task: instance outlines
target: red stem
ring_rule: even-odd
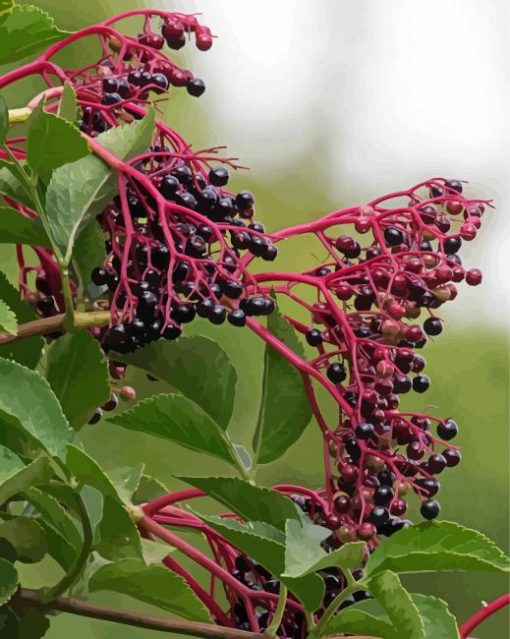
[[[464,623],[460,628],[460,632],[462,639],[468,639],[468,635],[479,625],[485,620],[502,608],[510,604],[510,593],[501,596],[490,603],[484,606]]]

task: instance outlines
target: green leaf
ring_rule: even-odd
[[[184,618],[196,621],[211,622],[210,617],[205,607],[182,578],[162,566],[147,566],[140,560],[126,559],[99,568],[90,580],[90,590],[94,592],[100,590],[108,590],[123,594],[128,595],[140,601],[156,606],[165,611],[176,614]]]
[[[409,593],[402,585],[398,576],[388,569],[373,576],[369,582],[369,588],[371,592],[384,609],[391,622],[400,636],[407,639],[425,639],[425,631],[424,624],[417,607],[413,602]]]
[[[177,478],[203,491],[210,497],[217,500],[245,521],[257,521],[267,523],[285,533],[286,521],[290,519],[301,520],[301,516],[293,502],[278,492],[259,487],[237,478],[221,477],[211,477],[177,476]]]
[[[170,384],[187,397],[195,402],[224,429],[228,426],[233,410],[237,374],[227,354],[216,342],[206,336],[196,335],[188,337],[183,337],[176,341],[156,341],[130,355],[119,356],[119,360],[141,368],[156,377]],[[206,384],[197,383],[197,370],[202,378],[208,380]]]
[[[118,190],[115,173],[105,162],[95,155],[90,155],[74,162],[61,166],[53,172],[46,194],[46,209],[51,212],[51,217],[48,221],[55,241],[66,261],[70,259],[76,237],[80,229],[94,216],[100,213],[112,199]],[[154,129],[154,112],[150,111],[144,118],[129,125],[113,128],[97,137],[96,141],[114,154],[117,159],[125,160],[135,156],[149,147]]]
[[[381,639],[405,639],[397,635],[397,631],[389,621],[386,615],[376,616],[366,611],[361,609],[361,606],[355,605],[341,611],[330,620],[324,629],[323,636],[337,635],[340,633],[348,633],[358,635],[367,635],[377,637]]]
[[[26,498],[37,510],[40,523],[49,524],[67,540],[74,549],[79,549],[81,545],[81,535],[75,523],[68,513],[66,509],[71,506],[75,512],[77,509],[76,496],[71,488],[63,485],[61,488],[67,490],[66,503],[63,504],[53,497],[48,491],[48,487],[46,485],[42,490],[34,488],[27,491]]]
[[[105,559],[115,560],[125,558],[142,558],[143,556],[140,537],[136,526],[122,504],[118,501],[107,494],[104,498],[102,518],[97,527],[98,543],[95,544],[95,548]]]
[[[200,514],[199,516],[227,539],[236,547],[260,563],[277,579],[281,580],[297,598],[298,597],[308,611],[312,612],[320,606],[324,595],[324,582],[320,577],[314,574],[298,578],[291,578],[283,575],[285,567],[285,537],[283,532],[264,522],[254,521],[244,524],[232,519],[224,519],[220,517],[207,516]]]
[[[16,569],[11,563],[4,559],[0,558],[0,606],[5,604],[17,590],[18,582],[18,575]]]
[[[35,368],[39,360],[44,343],[43,337],[36,336],[5,344],[0,346],[0,358],[12,359],[30,368]],[[4,273],[0,272],[0,298],[6,303],[16,316],[18,325],[37,319],[33,310],[21,300],[20,295],[8,280]]]
[[[71,430],[59,404],[48,383],[40,374],[12,361],[0,359],[0,387],[3,391],[0,395],[0,416],[12,425],[23,431],[31,437],[52,456],[63,458],[66,452],[66,446],[75,437]]]
[[[42,639],[45,635],[50,626],[50,622],[41,609],[35,606],[23,605],[21,611],[17,610],[18,624],[16,635],[16,639]]]
[[[27,517],[21,516],[0,524],[0,539],[5,539],[15,548],[18,560],[27,563],[35,563],[42,560],[48,549],[47,541],[44,529],[35,519]]]
[[[166,543],[155,540],[154,541],[142,538],[141,542],[143,557],[145,565],[160,564],[163,560],[166,557],[176,549]]]
[[[206,453],[223,460],[235,466],[239,463],[230,443],[221,429],[207,414],[202,411],[190,400],[180,395],[157,395],[139,402],[131,409],[114,415],[107,420],[125,428],[157,436],[177,443],[191,450]]]
[[[14,1],[12,0],[0,0],[0,24],[4,22],[7,18],[12,10],[14,6]]]
[[[362,563],[365,546],[364,542],[354,542],[345,544],[340,548],[330,553],[323,550],[320,543],[331,535],[331,530],[319,526],[313,525],[306,521],[288,520],[286,530],[285,575],[292,577],[298,577],[331,567],[339,567],[343,570],[359,567]]]
[[[301,375],[289,361],[269,345],[266,345],[262,397],[257,427],[252,445],[256,453],[256,461],[263,464],[271,462],[281,457],[299,438],[312,418],[311,408],[305,392]],[[304,350],[291,325],[276,310],[268,318],[268,330],[299,356],[304,357]]]
[[[0,94],[0,146],[3,146],[6,140],[9,130],[9,115],[8,108],[3,97]],[[0,3],[0,17],[4,12]]]
[[[4,479],[0,485],[0,505],[6,502],[14,496],[25,492],[32,487],[47,483],[51,477],[53,477],[48,458],[39,458],[27,466],[22,468],[8,477]]]
[[[157,479],[147,475],[142,475],[138,487],[132,497],[133,504],[143,504],[151,501],[168,493],[169,491],[165,485]]]
[[[103,264],[106,258],[105,237],[100,225],[97,221],[91,220],[91,222],[80,231],[75,242],[73,254],[73,262],[74,268],[79,278],[85,296],[93,300],[102,295],[105,287],[99,287],[94,284],[91,279],[91,274],[94,268]]]
[[[58,115],[62,118],[72,123],[76,123],[79,119],[79,110],[75,92],[71,83],[67,81],[65,81],[63,90],[59,105]]]
[[[50,247],[51,245],[47,235],[39,219],[26,217],[16,210],[8,207],[0,207],[0,244],[24,244],[34,246]]]
[[[127,504],[132,503],[133,495],[137,490],[140,484],[140,480],[144,469],[144,464],[140,463],[134,467],[126,467],[118,468],[108,471],[107,474],[116,489],[117,493],[122,501]]]
[[[0,163],[0,193],[11,198],[12,198],[31,209],[35,210],[31,195],[27,193],[17,177],[12,174],[15,165],[2,160]]]
[[[19,457],[12,452],[9,448],[0,445],[0,484],[6,479],[12,476],[20,469],[24,468],[24,464]]]
[[[426,639],[459,639],[459,631],[455,617],[450,612],[446,603],[440,599],[432,596],[427,596],[419,594],[411,594],[412,601],[418,609],[424,623]]]
[[[17,331],[17,323],[16,316],[10,308],[4,301],[0,299],[0,329],[2,329],[6,332],[15,335]]]
[[[45,111],[43,101],[41,100],[29,119],[28,126],[27,149],[27,162],[35,174],[40,176],[46,181],[54,170],[63,165],[80,160],[91,153],[86,140],[72,123],[59,116]],[[49,208],[45,214],[49,217],[53,217],[53,211]]]
[[[95,460],[77,446],[69,445],[67,453],[67,467],[77,481],[79,485],[89,485],[99,491],[102,495],[109,496],[121,501],[116,488],[112,481]]]
[[[104,404],[110,398],[110,388],[107,363],[106,358],[98,342],[86,330],[74,333],[67,334],[55,341],[48,350],[46,369],[46,377],[61,406],[71,425],[77,429],[89,420],[97,406]]]
[[[397,532],[388,539],[371,555],[366,567],[367,575],[390,569],[396,572],[447,571],[465,570],[499,572],[507,572],[510,567],[510,559],[490,540],[481,533],[455,523],[443,521],[437,522],[433,521],[423,523]]]
[[[59,29],[55,26],[54,21],[48,14],[36,6],[28,5],[14,5],[0,25],[0,64],[6,64],[19,61],[57,41],[61,40],[70,33]]]

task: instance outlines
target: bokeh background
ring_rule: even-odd
[[[207,91],[198,102],[178,91],[163,108],[166,118],[197,147],[224,144],[251,169],[234,177],[234,186],[253,189],[257,198],[257,215],[269,230],[309,220],[334,209],[365,201],[433,176],[458,177],[469,181],[468,192],[493,199],[497,210],[487,213],[482,235],[464,250],[468,264],[484,268],[485,282],[476,289],[464,287],[455,303],[441,311],[447,321],[444,333],[424,352],[433,384],[429,393],[414,400],[415,408],[430,407],[440,415],[454,415],[461,427],[462,465],[442,478],[441,500],[444,517],[477,528],[508,550],[509,493],[508,390],[508,314],[510,306],[510,196],[509,55],[510,4],[505,0],[413,0],[272,0],[154,0],[150,6],[205,14],[203,19],[219,37],[211,51],[203,54],[189,47],[177,56],[207,82]],[[173,487],[172,474],[228,471],[171,446],[102,424],[83,431],[87,449],[107,466],[143,461],[147,471]],[[262,347],[252,335],[223,327],[213,329],[199,320],[191,330],[212,336],[226,349],[240,372],[232,430],[236,440],[249,445],[255,424],[262,366]],[[427,575],[407,580],[418,590],[438,595],[449,601],[460,620],[509,587],[506,578],[482,574]],[[317,486],[322,483],[318,437],[314,424],[280,462],[263,468],[256,479],[266,485],[283,480]],[[116,12],[149,5],[133,0],[90,0],[80,3],[64,0],[40,0],[35,4],[49,11],[63,27],[74,29]],[[143,639],[152,633],[63,615],[55,619],[47,639]],[[509,635],[508,617],[501,613],[475,633],[481,639],[503,639]],[[133,379],[142,396],[166,390],[161,382],[151,384],[140,375]],[[303,241],[282,265],[291,268],[312,251]],[[15,280],[12,251],[1,248],[1,267]],[[31,574],[34,586],[45,582],[53,569],[51,565]],[[96,601],[134,607],[133,601],[118,597],[95,597]],[[10,107],[15,94],[6,95]]]

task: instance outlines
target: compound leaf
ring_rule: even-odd
[[[0,207],[0,244],[24,244],[34,246],[50,247],[51,245],[45,230],[38,218],[30,218],[23,215],[16,210],[8,207]]]

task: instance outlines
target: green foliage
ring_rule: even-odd
[[[42,349],[45,341],[39,336],[34,336],[29,338],[1,345],[0,346],[0,358],[11,359],[21,364],[30,368],[35,368],[39,360]],[[14,312],[18,324],[29,322],[37,318],[35,314],[29,306],[22,301],[18,292],[8,280],[4,273],[0,272],[0,299]]]
[[[45,111],[43,101],[41,100],[29,119],[27,145],[27,161],[34,174],[46,181],[54,170],[63,165],[74,162],[89,155],[90,151],[86,140],[72,123],[62,117]]]
[[[0,64],[6,64],[18,61],[69,35],[70,33],[57,28],[52,18],[38,7],[30,5],[16,5],[4,2],[4,8],[0,14]]]
[[[51,245],[47,235],[39,219],[26,217],[16,210],[6,207],[0,207],[0,244],[24,244],[34,246],[50,247]]]
[[[100,213],[116,193],[118,187],[115,172],[96,155],[89,155],[71,163],[65,164],[54,171],[46,192],[46,201],[47,221],[56,245],[64,261],[69,264],[77,233],[94,216]],[[108,151],[113,151],[118,159],[128,159],[146,149],[151,142],[154,126],[154,114],[150,111],[146,117],[129,125],[112,129],[98,136],[95,140]]]
[[[377,552],[371,555],[366,568],[367,575],[372,575],[385,570],[392,570],[396,572],[410,572],[466,570],[481,570],[493,572],[509,572],[510,560],[495,544],[482,534],[455,523],[443,521],[423,523],[400,531],[381,544]]]
[[[266,523],[285,533],[287,519],[301,520],[301,516],[294,504],[280,493],[257,486],[237,478],[223,477],[201,477],[179,476],[177,478],[201,490],[214,499],[218,501],[247,522],[254,521]]]
[[[3,479],[0,485],[0,506],[13,497],[28,490],[28,489],[48,482],[53,474],[50,467],[48,458],[39,458],[27,466],[21,468],[12,474]]]
[[[16,590],[18,585],[18,575],[16,569],[11,563],[0,557],[0,606],[9,601],[9,600]]]
[[[46,378],[61,405],[64,412],[71,425],[75,428],[79,428],[90,419],[96,407],[106,402],[110,396],[110,389],[107,362],[105,356],[98,343],[89,333],[83,331],[65,335],[53,343],[49,349],[46,361]]]
[[[264,464],[274,461],[286,452],[289,447],[297,441],[310,421],[312,414],[301,376],[288,360],[269,345],[265,347],[265,364],[263,380],[263,391],[257,427],[253,443],[258,463]],[[275,310],[268,318],[268,330],[301,357],[305,356],[303,348],[290,324]]]
[[[47,382],[40,374],[12,361],[0,359],[0,387],[3,391],[0,395],[0,416],[14,426],[20,429],[34,440],[40,446],[52,456],[64,458],[67,444],[73,439],[73,434],[65,417],[61,407]]]
[[[109,420],[125,428],[157,436],[177,443],[191,450],[209,454],[237,467],[239,462],[232,445],[225,434],[215,422],[192,402],[183,396],[173,394],[154,396],[140,402],[130,409],[126,411],[115,415]]]
[[[146,566],[143,561],[134,559],[125,559],[99,568],[90,581],[90,589],[93,593],[98,590],[108,590],[125,594],[149,604],[157,606],[163,610],[176,614],[184,618],[206,622],[210,620],[207,610],[181,577],[160,566]]]
[[[216,342],[205,336],[196,335],[188,337],[183,337],[176,341],[160,341],[154,342],[130,355],[124,356],[120,355],[118,360],[127,362],[140,368],[170,384],[184,395],[196,403],[224,429],[228,426],[232,414],[237,380],[237,374],[227,354]],[[197,383],[197,371],[199,371],[204,383]]]
[[[98,265],[103,264],[106,258],[106,252],[104,239],[104,235],[99,224],[93,221],[81,229],[76,239],[73,254],[73,265],[76,272],[85,295],[92,299],[97,298],[99,289],[91,282],[91,274],[93,269]]]
[[[35,563],[41,561],[47,551],[47,541],[45,532],[41,525],[32,518],[22,516],[0,523],[0,539],[5,539],[12,545],[16,552],[17,560],[26,563]]]
[[[3,145],[5,142],[8,134],[9,126],[9,118],[8,109],[4,99],[0,94],[0,145]],[[3,12],[0,4],[0,21],[2,16]]]
[[[4,301],[0,299],[0,329],[12,334],[15,335],[17,330],[17,323],[16,316],[10,308]]]
[[[62,118],[72,123],[76,123],[80,117],[80,112],[73,86],[70,82],[65,82],[59,105],[58,115]]]
[[[122,503],[109,495],[105,495],[103,503],[102,517],[97,526],[97,543],[94,544],[95,549],[106,559],[114,560],[133,557],[138,558],[142,558],[143,556],[140,537],[136,527],[128,513],[124,508]]]

